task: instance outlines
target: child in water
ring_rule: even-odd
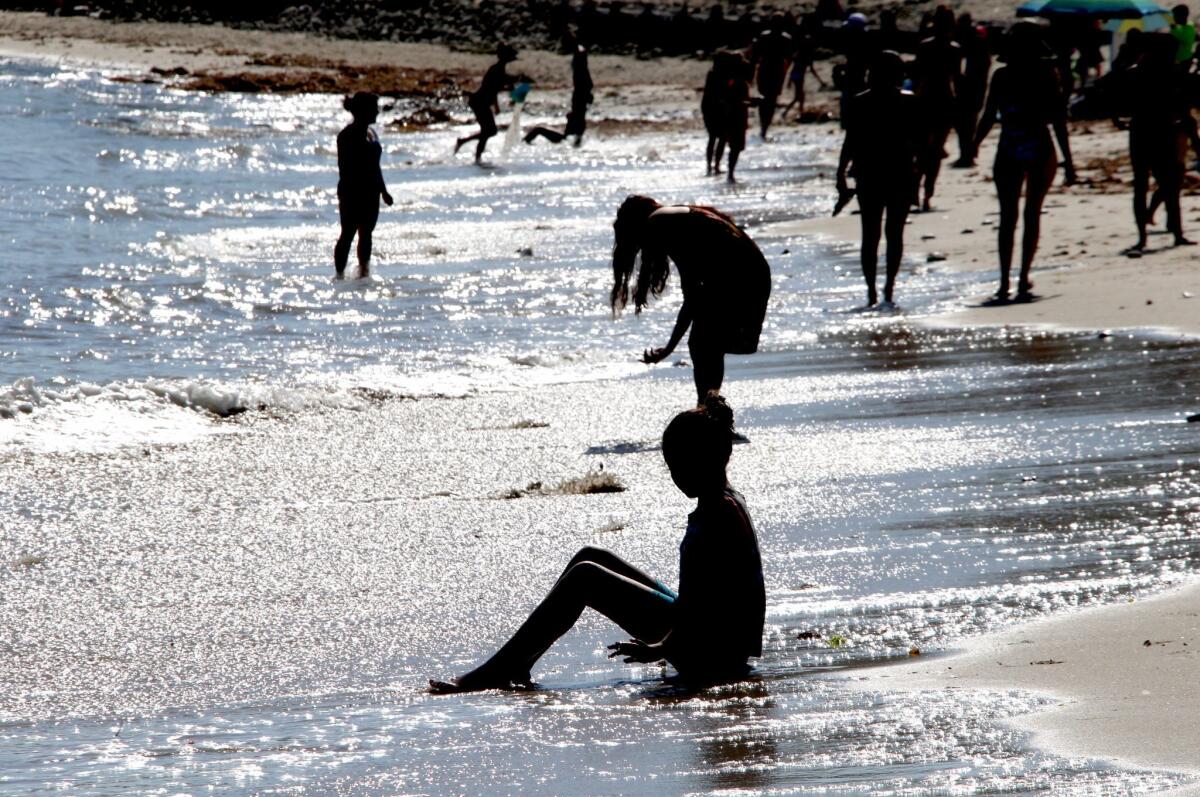
[[[575,624],[586,607],[601,612],[634,638],[610,645],[610,658],[621,656],[626,663],[670,662],[687,682],[702,684],[741,678],[749,671],[748,658],[760,656],[765,613],[765,590],[757,539],[742,496],[728,484],[726,473],[734,433],[732,410],[715,391],[706,396],[702,406],[677,414],[664,431],[661,449],[676,487],[697,502],[680,547],[679,586],[678,593],[609,551],[588,546],[576,553],[548,594],[506,644],[486,662],[450,682],[430,680],[431,692],[459,692],[530,685],[532,667],[553,643]]]
[[[511,89],[517,81],[506,72],[507,65],[518,59],[518,53],[514,48],[504,42],[497,46],[497,62],[487,70],[478,89],[468,97],[468,104],[475,116],[480,128],[479,132],[456,140],[454,151],[456,154],[463,145],[471,141],[476,141],[475,162],[480,163],[488,140],[497,134],[498,128],[494,115],[499,112],[498,96],[501,91]]]

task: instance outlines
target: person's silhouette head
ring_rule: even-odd
[[[1187,22],[1189,14],[1189,9],[1187,5],[1180,4],[1173,7],[1172,14],[1175,24],[1182,25]]]
[[[900,54],[890,50],[883,50],[873,60],[869,70],[868,85],[874,91],[885,91],[898,89],[902,85],[904,78],[904,64]]]
[[[640,266],[634,294],[635,309],[638,313],[648,301],[650,294],[659,294],[664,289],[669,269],[667,258],[656,246],[647,246],[645,235],[646,225],[651,215],[661,207],[660,203],[648,196],[632,195],[625,200],[620,207],[613,225],[614,231],[613,267],[614,281],[610,302],[615,314],[627,304],[629,296],[629,285],[638,253],[642,253]]]
[[[933,12],[931,27],[934,35],[943,38],[948,38],[952,36],[954,28],[955,19],[953,11],[947,5],[939,5]]]
[[[360,91],[343,99],[343,108],[351,113],[357,123],[370,124],[375,122],[378,116],[378,95],[373,93]]]
[[[500,62],[509,63],[518,59],[518,51],[508,43],[501,43],[497,46],[496,53],[497,58]]]
[[[675,485],[686,495],[692,498],[721,491],[727,485],[726,467],[731,454],[734,432],[733,410],[714,389],[706,395],[701,405],[694,409],[679,413],[668,425],[663,435],[662,446],[663,455]]]
[[[1005,55],[1004,59],[1008,64],[1016,66],[1028,66],[1036,64],[1053,55],[1045,39],[1043,27],[1033,22],[1027,21],[1021,21],[1014,24],[1008,31],[1005,42]]]

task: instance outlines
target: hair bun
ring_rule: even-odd
[[[342,103],[343,107],[346,111],[351,111],[354,105],[352,96],[346,95],[348,96],[344,96]]]
[[[734,427],[734,417],[732,409],[717,390],[710,390],[704,398],[700,408],[707,417],[732,435]]]

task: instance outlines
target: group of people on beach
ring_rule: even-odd
[[[862,224],[861,262],[870,305],[877,303],[876,276],[881,227],[887,243],[884,302],[890,302],[901,259],[904,227],[911,209],[929,211],[949,131],[958,130],[959,156],[954,166],[973,167],[979,147],[998,123],[1000,131],[992,173],[999,202],[998,242],[999,286],[987,304],[1036,301],[1030,274],[1039,241],[1043,203],[1061,164],[1065,186],[1077,181],[1066,122],[1077,72],[1081,89],[1099,65],[1090,63],[1092,38],[1070,27],[1019,22],[1011,26],[998,49],[1003,64],[992,73],[986,33],[964,13],[956,20],[949,8],[941,5],[930,16],[927,34],[915,48],[915,57],[907,63],[893,50],[870,45],[864,19],[846,21],[858,33],[848,35],[838,84],[842,91],[842,124],[846,132],[837,173],[838,200],[835,213],[857,194]],[[1130,133],[1129,146],[1133,172],[1133,213],[1138,239],[1125,253],[1138,257],[1147,247],[1147,228],[1158,205],[1166,206],[1167,226],[1175,246],[1192,244],[1182,233],[1180,197],[1189,143],[1200,155],[1200,138],[1191,109],[1200,104],[1200,77],[1194,72],[1196,33],[1182,4],[1173,10],[1174,23],[1166,34],[1131,30],[1108,75],[1094,84],[1103,95],[1106,114]],[[1018,219],[1024,220],[1019,266],[1014,295],[1011,274]],[[1074,47],[1079,54],[1074,67],[1070,58]]]
[[[748,657],[760,655],[765,595],[756,538],[743,500],[724,475],[735,437],[732,412],[721,396],[725,355],[756,351],[770,291],[770,267],[758,247],[731,217],[713,207],[663,204],[636,194],[623,201],[614,220],[612,311],[618,314],[631,300],[638,313],[664,288],[674,261],[684,300],[667,344],[644,350],[642,361],[655,364],[670,356],[687,335],[698,406],[676,416],[664,432],[662,451],[675,484],[696,502],[682,546],[678,593],[607,551],[586,547],[571,560],[549,593],[504,647],[480,666],[452,681],[430,681],[434,691],[463,691],[528,684],[531,666],[591,606],[634,636],[610,649],[628,662],[670,661],[682,675],[704,682],[743,674]],[[993,303],[1035,300],[1030,272],[1038,244],[1043,203],[1061,161],[1067,185],[1076,181],[1066,122],[1071,78],[1063,73],[1041,25],[1020,21],[1008,30],[994,73],[984,29],[942,5],[930,15],[910,61],[882,46],[861,14],[849,14],[843,25],[843,61],[834,70],[845,134],[837,168],[835,214],[856,196],[862,224],[861,262],[869,306],[877,305],[878,244],[887,238],[883,303],[892,303],[909,212],[930,211],[949,133],[959,134],[957,167],[973,166],[980,147],[998,123],[1000,130],[992,174],[1000,206],[997,251],[1001,276]],[[1128,111],[1138,252],[1146,246],[1146,225],[1155,205],[1164,204],[1176,245],[1191,243],[1181,233],[1179,194],[1188,142],[1200,146],[1192,115],[1195,30],[1190,33],[1132,35],[1113,66],[1125,101],[1114,105],[1114,117]],[[701,107],[707,134],[706,172],[720,175],[723,155],[728,150],[727,179],[732,180],[746,138],[749,108],[759,108],[759,133],[765,141],[789,74],[802,106],[804,73],[812,71],[811,48],[782,15],[774,15],[745,53],[718,51],[706,80]],[[371,128],[379,109],[374,95],[356,94],[344,103],[355,119],[338,137],[342,231],[335,250],[336,275],[343,276],[352,239],[357,233],[359,263],[366,274],[379,202],[392,203],[379,167],[380,145]],[[504,44],[468,103],[481,129],[456,141],[455,151],[474,140],[477,162],[497,129],[498,97],[519,81],[506,71],[518,53]],[[581,141],[593,88],[584,44],[568,38],[574,89],[564,131],[535,126],[525,140]],[[1025,223],[1014,297],[1011,274],[1018,218]],[[1148,202],[1150,176],[1158,185]]]

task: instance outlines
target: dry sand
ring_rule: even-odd
[[[979,306],[995,290],[997,201],[991,181],[991,167],[998,130],[987,139],[974,170],[943,168],[930,214],[912,214],[905,241],[907,255],[923,259],[932,253],[946,255],[946,265],[961,270],[979,270],[988,287],[976,296],[964,296],[960,307],[932,322],[938,325],[1034,325],[1086,330],[1138,329],[1193,336],[1200,335],[1200,248],[1170,246],[1171,236],[1165,233],[1165,211],[1158,211],[1158,227],[1151,227],[1150,251],[1136,260],[1122,253],[1136,238],[1131,199],[1131,173],[1127,157],[1127,135],[1106,121],[1072,125],[1071,147],[1082,184],[1063,189],[1060,175],[1044,207],[1040,250],[1031,276],[1042,301],[998,307]],[[838,241],[859,241],[859,218],[847,212],[855,207],[854,203],[838,218],[823,217],[781,225],[781,232],[807,234]],[[1200,241],[1200,196],[1185,195],[1182,202],[1185,233]],[[897,286],[897,300],[903,305],[903,270]],[[1020,245],[1018,232],[1013,279],[1015,284]],[[953,136],[946,149],[957,157],[957,145]],[[831,173],[829,179],[831,207],[835,196]]]
[[[1018,718],[1014,724],[1033,733],[1038,746],[1066,756],[1100,757],[1143,768],[1200,774],[1200,582],[1192,582],[1175,590],[1125,604],[1095,608],[1027,624],[974,641],[963,654],[873,671],[859,682],[864,688],[918,690],[962,689],[1019,690],[1046,693],[1060,702],[1055,708]],[[1200,796],[1200,783],[1174,793]]]
[[[1043,621],[979,640],[961,657],[922,661],[913,675],[882,667],[863,681],[868,688],[988,688],[1050,691],[1062,701],[1061,708],[1020,719],[1046,745],[1065,754],[1112,757],[1142,766],[1200,772],[1200,661],[1200,584],[1160,596]],[[1194,249],[1162,249],[1163,235],[1151,238],[1154,251],[1135,261],[1120,253],[1135,237],[1130,208],[1124,134],[1100,123],[1074,128],[1073,146],[1082,180],[1095,183],[1052,192],[1043,225],[1043,247],[1033,274],[1042,302],[996,308],[977,307],[986,294],[964,298],[961,308],[935,323],[1000,325],[1044,324],[1083,329],[1164,328],[1176,333],[1200,335],[1200,300]],[[300,34],[265,33],[163,23],[116,24],[0,11],[0,53],[124,65],[143,74],[149,69],[248,70],[247,60],[264,56],[315,58],[446,72],[477,74],[491,62],[486,55],[456,52],[437,45],[326,40]],[[943,171],[933,213],[915,215],[908,234],[908,251],[919,258],[934,250],[947,256],[950,267],[982,271],[994,269],[996,202],[986,168]],[[670,86],[679,98],[701,84],[706,63],[684,60],[640,61],[630,57],[596,56],[591,63],[599,86]],[[849,214],[837,219],[821,218],[785,224],[786,231],[856,242],[859,220]],[[565,58],[556,53],[525,53],[518,67],[547,83],[562,82]],[[1185,221],[1200,238],[1200,199],[1184,197]],[[980,156],[980,164],[991,164],[995,134]],[[840,138],[830,125],[831,158]],[[903,276],[897,294],[903,302]]]

